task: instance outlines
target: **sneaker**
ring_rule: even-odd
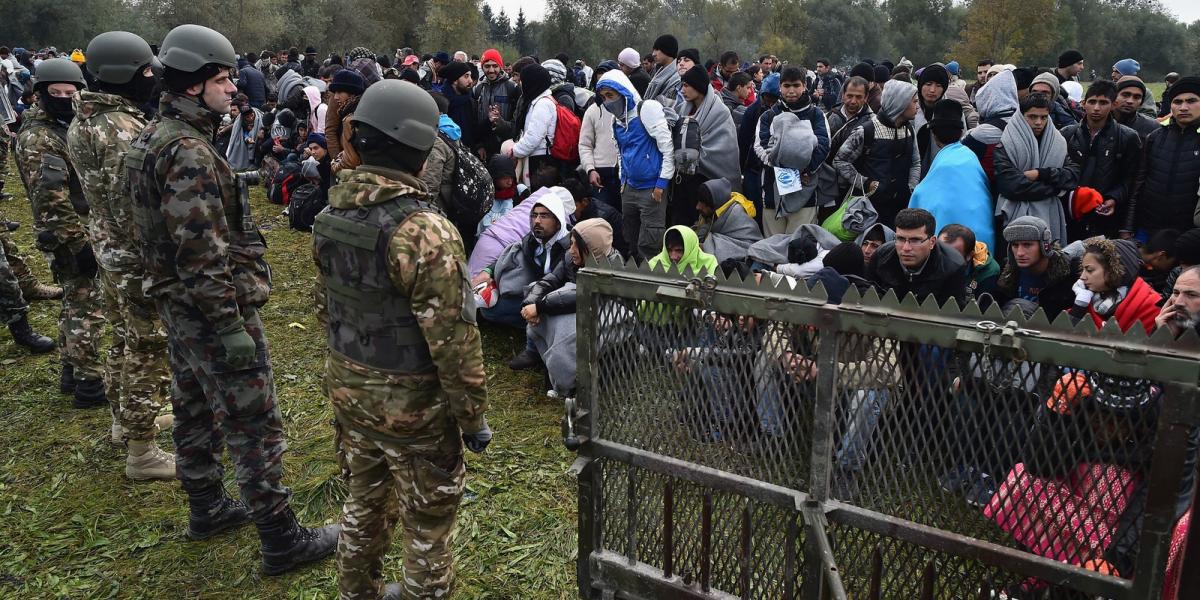
[[[166,453],[152,441],[129,441],[128,446],[128,452],[125,473],[128,478],[139,481],[156,479],[167,480],[174,480],[176,476],[176,467],[173,455]]]
[[[979,473],[977,478],[967,490],[966,495],[966,500],[968,504],[976,508],[982,508],[986,506],[997,492],[997,487],[993,478],[989,475],[985,473]]]

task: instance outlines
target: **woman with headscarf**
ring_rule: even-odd
[[[1010,120],[994,153],[996,188],[999,194],[996,204],[995,215],[1001,219],[1001,227],[1005,227],[1016,218],[1028,215],[1039,217],[1050,227],[1053,240],[1064,244],[1068,239],[1066,216],[1059,195],[1077,188],[1079,168],[1069,155],[1066,140],[1050,122],[1052,100],[1042,94],[1032,94],[1020,104],[1021,116]]]

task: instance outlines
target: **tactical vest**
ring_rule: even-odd
[[[408,217],[420,212],[437,212],[436,206],[408,197],[400,197],[376,205],[343,209],[330,208],[318,215],[314,222],[313,231],[317,260],[324,279],[328,319],[328,345],[334,354],[347,360],[381,371],[398,374],[424,374],[436,371],[429,349],[407,297],[396,289],[388,270],[388,246],[394,232]]]
[[[64,185],[68,190],[69,198],[73,208],[78,215],[86,217],[91,212],[83,192],[80,180],[67,163],[67,129],[54,126],[47,122],[39,119],[29,119],[21,130],[44,130],[59,140],[64,151],[62,156],[42,153],[42,170],[45,185]],[[87,221],[84,219],[85,226]]]

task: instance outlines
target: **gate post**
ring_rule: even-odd
[[[824,501],[828,499],[832,459],[836,401],[836,383],[838,367],[838,334],[832,325],[836,315],[831,311],[820,311],[820,324],[832,326],[819,328],[817,351],[818,372],[815,390],[815,403],[809,476],[809,502],[812,509],[822,511]],[[804,571],[806,575],[803,588],[805,600],[819,600],[826,597],[827,589],[823,556],[827,549],[822,548],[821,540],[828,540],[823,529],[819,534],[814,531],[815,527],[824,527],[824,520],[814,523],[815,519],[806,518],[805,557]]]

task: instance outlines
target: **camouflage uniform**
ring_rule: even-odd
[[[474,300],[467,278],[462,240],[452,224],[431,205],[419,201],[426,190],[416,177],[376,167],[360,167],[339,174],[340,183],[330,191],[330,208],[318,217],[314,230],[314,255],[320,270],[318,286],[325,294],[322,322],[328,322],[329,353],[325,382],[339,427],[339,454],[349,487],[338,548],[339,590],[343,600],[381,597],[383,558],[390,546],[392,526],[402,522],[406,547],[402,584],[405,598],[446,597],[453,587],[452,532],[466,477],[461,432],[474,433],[483,429],[487,398],[479,331],[474,320]]]
[[[226,159],[210,142],[221,116],[186,95],[163,93],[159,116],[140,133],[124,159],[145,271],[143,290],[154,299],[168,336],[177,472],[185,490],[198,491],[220,485],[224,471],[219,458],[227,445],[234,462],[241,494],[255,521],[261,522],[287,510],[290,491],[281,484],[284,443],[280,412],[276,400],[266,338],[257,309],[269,299],[270,275],[265,259],[265,239],[254,224],[248,204]],[[236,371],[227,364],[219,332],[243,322],[257,349],[252,365]]]
[[[16,322],[27,313],[27,306],[17,279],[8,261],[6,245],[0,245],[0,325],[6,325]]]
[[[165,395],[168,382],[165,356],[166,336],[159,322],[154,302],[142,291],[143,269],[132,205],[126,187],[123,159],[135,137],[147,124],[141,112],[132,102],[117,95],[83,91],[79,98],[76,117],[68,131],[68,148],[72,164],[79,175],[90,208],[89,231],[100,270],[99,276],[108,316],[114,328],[114,337],[107,356],[107,395],[112,401],[111,407],[130,440],[145,441],[155,437],[154,420]]]
[[[13,275],[17,280],[23,295],[30,296],[36,291],[37,281],[25,262],[18,248],[11,238],[11,233],[0,227],[0,245],[7,257],[9,265]]]
[[[24,120],[17,139],[17,165],[31,203],[39,249],[51,256],[51,269],[64,291],[62,312],[60,318],[60,344],[63,362],[72,366],[77,379],[99,380],[104,376],[99,353],[99,343],[104,324],[100,295],[95,278],[82,275],[77,271],[75,256],[91,243],[84,224],[88,210],[77,176],[70,168],[67,161],[66,126],[39,108],[31,108],[24,113]]]

